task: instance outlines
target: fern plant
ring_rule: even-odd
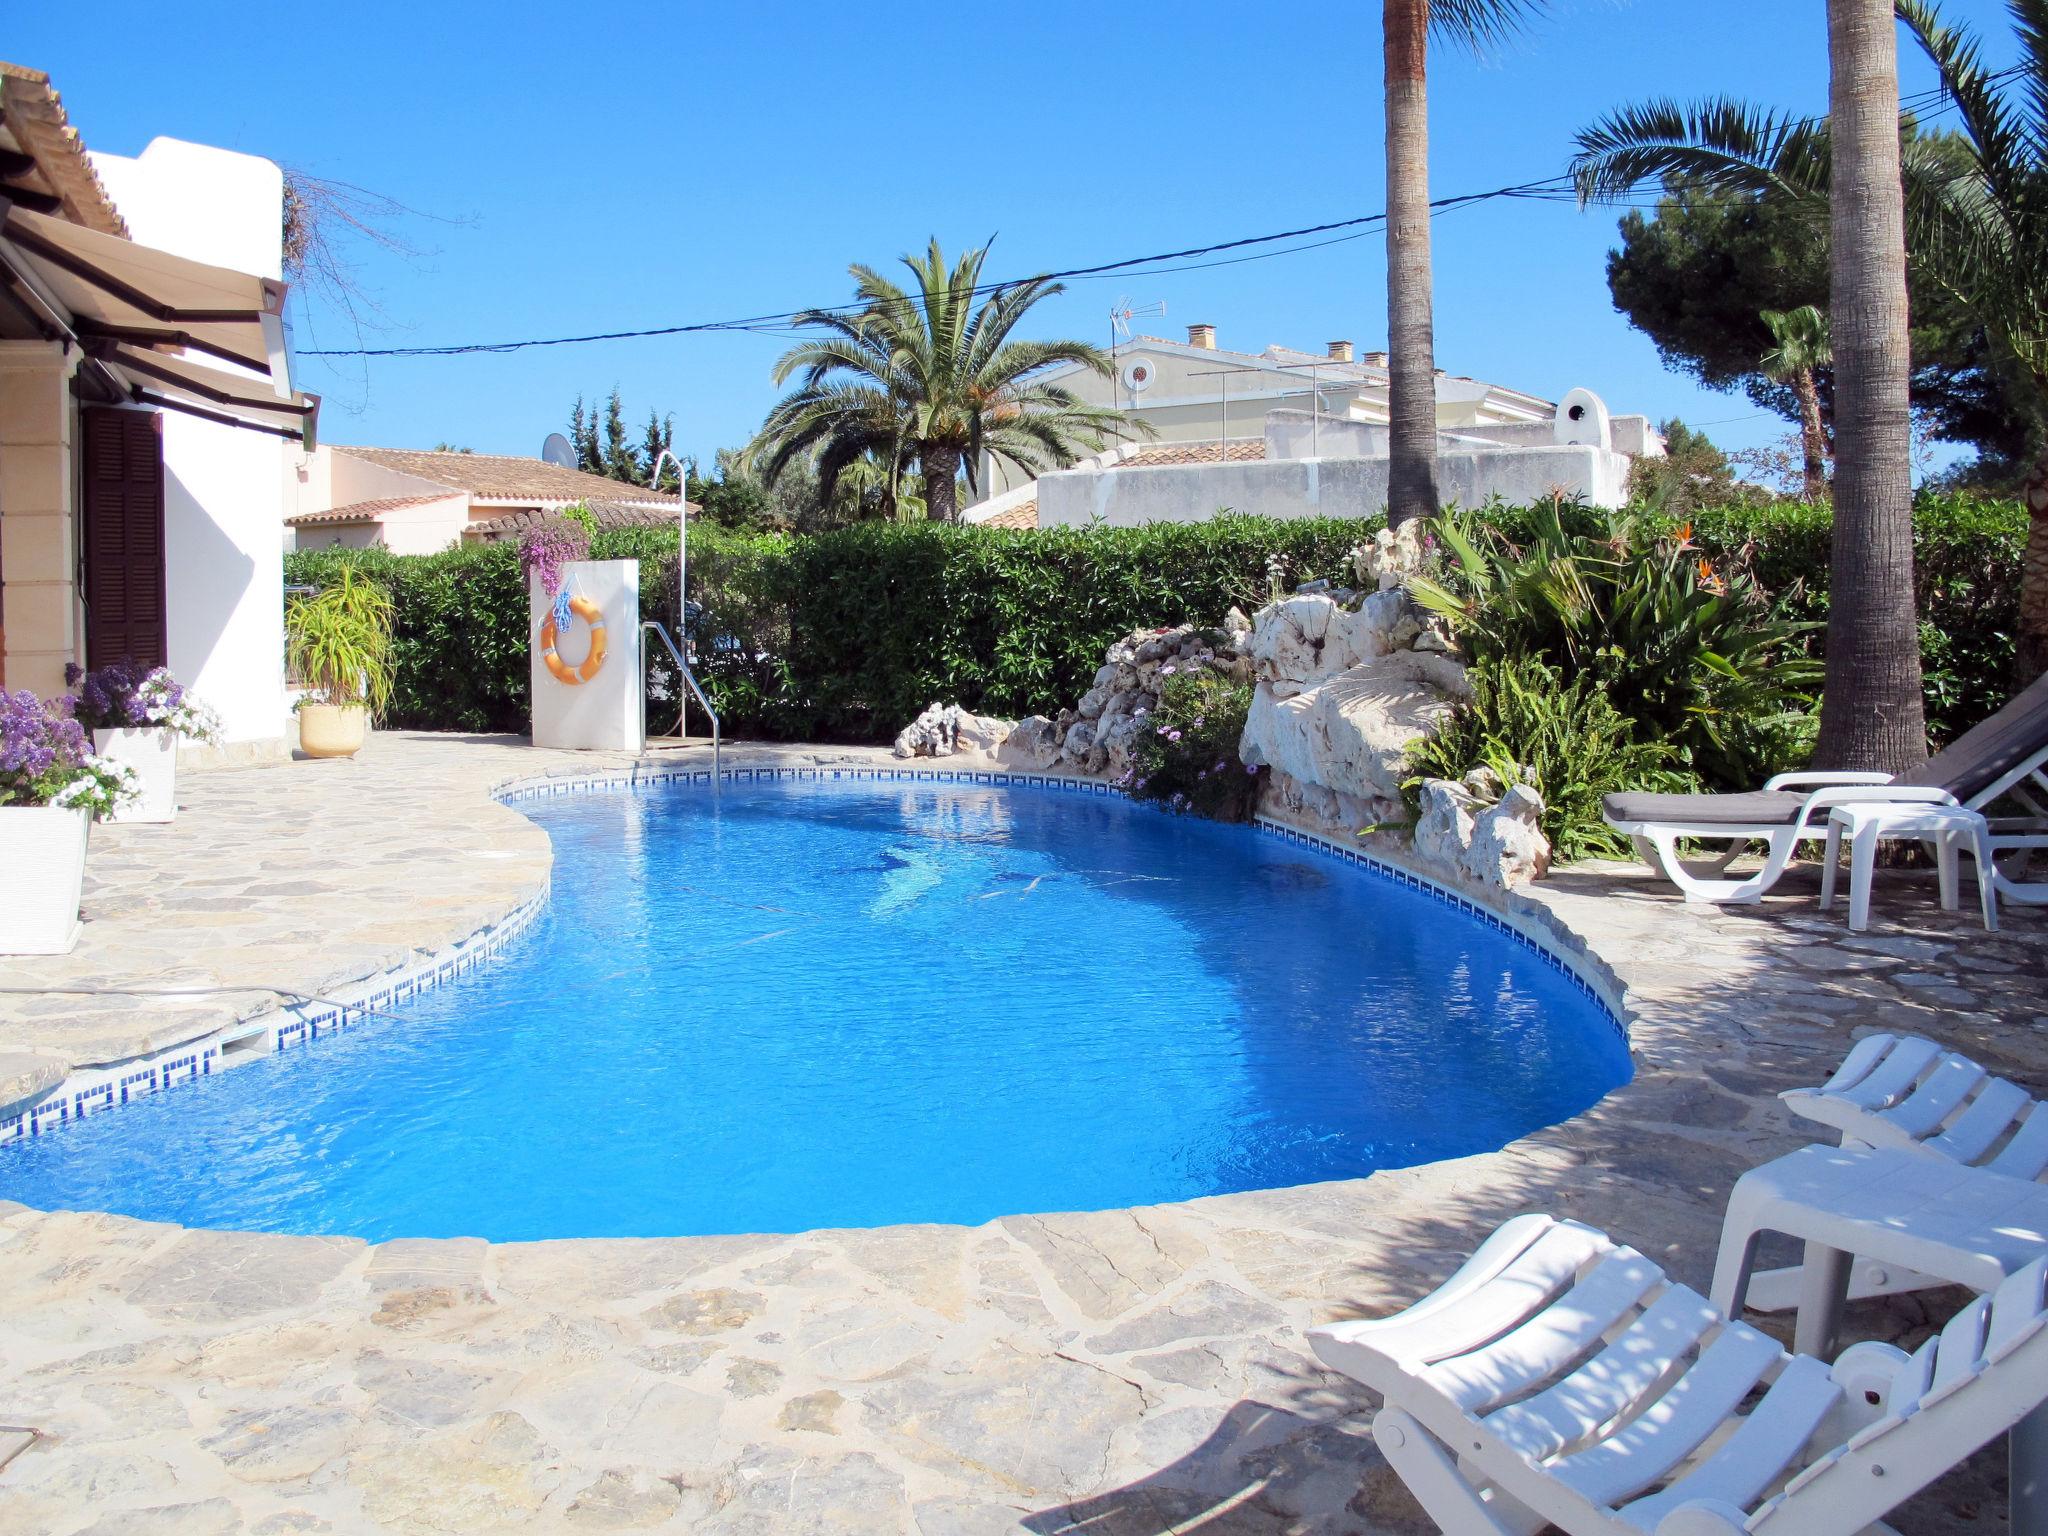
[[[1628,856],[1627,842],[1601,820],[1601,799],[1609,793],[1633,790],[1683,790],[1695,787],[1692,778],[1674,765],[1675,753],[1667,744],[1639,739],[1632,723],[1615,708],[1593,676],[1583,673],[1571,684],[1542,660],[1526,656],[1480,662],[1470,670],[1473,698],[1458,707],[1444,727],[1412,748],[1408,764],[1415,776],[1403,785],[1412,815],[1419,814],[1420,789],[1425,779],[1460,779],[1476,768],[1488,768],[1505,784],[1528,782],[1544,799],[1541,827],[1561,863],[1599,856]]]

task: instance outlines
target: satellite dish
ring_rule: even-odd
[[[556,466],[573,469],[578,467],[575,451],[567,437],[559,432],[548,434],[540,450],[540,456],[543,461]]]
[[[1127,389],[1133,394],[1142,393],[1150,387],[1154,377],[1152,365],[1148,359],[1136,359],[1127,363],[1122,370],[1122,379]]]

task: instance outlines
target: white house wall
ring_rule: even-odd
[[[1037,480],[1039,526],[1132,526],[1157,522],[1199,522],[1213,517],[1222,509],[1277,518],[1328,517],[1359,518],[1384,512],[1388,498],[1389,463],[1386,459],[1326,458],[1058,472]],[[1631,461],[1624,455],[1581,445],[1440,454],[1437,468],[1442,499],[1472,508],[1497,496],[1510,503],[1525,504],[1557,494],[1583,497],[1596,506],[1624,505]]]
[[[241,758],[282,754],[287,735],[287,710],[282,661],[282,571],[278,555],[287,443],[274,436],[165,411],[167,662],[175,674],[221,713],[230,751]],[[136,242],[191,259],[271,278],[281,277],[282,173],[266,159],[160,137],[135,158],[93,154],[94,164]],[[254,392],[267,392],[269,384],[249,374]],[[232,370],[232,365],[208,357],[209,366]]]

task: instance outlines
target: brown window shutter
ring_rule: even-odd
[[[125,658],[153,668],[167,661],[163,453],[157,414],[104,407],[82,409],[86,628],[88,665],[97,667]]]

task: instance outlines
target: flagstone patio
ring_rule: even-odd
[[[1858,1029],[1905,1028],[1939,1037],[2038,1088],[2048,1086],[2048,910],[2007,907],[2000,936],[1936,908],[1931,878],[1897,872],[1882,884],[1868,935],[1816,910],[1810,866],[1756,909],[1691,909],[1635,870],[1587,866],[1548,880],[1533,897],[1625,990],[1638,1076],[1587,1114],[1488,1155],[1350,1181],[1120,1211],[785,1236],[489,1244],[472,1239],[382,1243],[201,1231],[0,1204],[0,1427],[0,1489],[0,1529],[12,1533],[580,1531],[1034,1533],[1402,1533],[1429,1529],[1371,1447],[1366,1397],[1317,1368],[1300,1337],[1315,1321],[1399,1307],[1436,1282],[1501,1218],[1536,1207],[1606,1226],[1704,1287],[1725,1193],[1741,1170],[1803,1142],[1771,1095],[1826,1075]],[[83,942],[63,960],[0,962],[0,987],[229,988],[197,998],[0,994],[0,1100],[39,1090],[76,1067],[207,1034],[275,1007],[271,985],[318,993],[445,948],[498,921],[545,885],[547,839],[488,791],[515,776],[590,771],[603,755],[541,753],[508,740],[386,735],[355,761],[188,775],[174,826],[96,831]],[[1912,1503],[1895,1523],[1908,1534],[2004,1530],[2003,1454],[1992,1450]],[[1939,1293],[1851,1309],[1865,1336],[1911,1337],[1957,1299]],[[731,761],[876,760],[877,754],[782,748],[728,753]]]

